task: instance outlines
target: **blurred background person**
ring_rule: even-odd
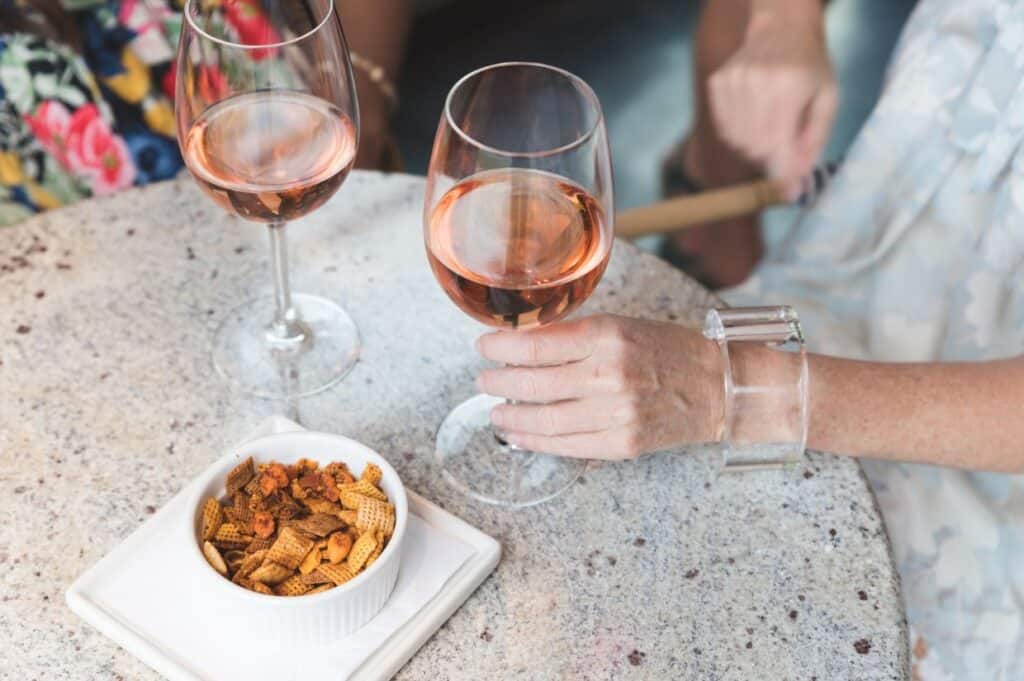
[[[175,135],[173,104],[175,78],[174,57],[181,25],[183,0],[0,0],[0,226],[13,223],[38,212],[86,198],[174,177],[183,167]],[[337,9],[342,15],[353,56],[360,105],[361,135],[357,166],[368,168],[396,169],[400,162],[389,124],[399,99],[394,84],[412,14],[408,0],[338,0]],[[221,0],[225,35],[242,42],[257,39],[269,30],[259,0]]]
[[[482,3],[469,0],[448,0],[417,16],[401,78],[402,104],[394,123],[408,172],[425,173],[439,112],[449,88],[466,72],[489,63],[513,60],[539,61],[562,67],[584,78],[600,97],[607,120],[615,173],[616,207],[625,210],[687,189],[679,184],[679,138],[707,140],[713,159],[685,165],[698,189],[764,174],[759,164],[745,160],[743,151],[721,140],[706,91],[707,80],[727,66],[753,62],[754,47],[792,42],[790,33],[802,32],[801,50],[795,44],[763,66],[773,73],[794,69],[811,75],[804,82],[826,82],[822,69],[827,58],[836,91],[841,92],[832,130],[819,157],[839,160],[875,104],[890,52],[916,0],[836,0],[769,3],[784,6],[787,19],[754,29],[749,24],[752,0],[713,0],[686,2],[675,0],[639,0],[626,6],[614,0],[519,0],[507,3]],[[688,271],[714,287],[732,285],[745,278],[762,251],[767,254],[788,238],[797,210],[778,208],[765,212],[762,242],[756,217],[708,226],[695,236],[680,235],[687,258],[673,257],[682,251],[653,237],[637,243],[687,266]],[[753,95],[771,95],[765,87]]]
[[[615,166],[617,204],[621,209],[652,202],[661,197],[663,159],[686,128],[696,137],[715,122],[704,113],[707,99],[696,98],[715,64],[728,58],[728,47],[747,33],[743,19],[750,0],[714,0],[704,3],[669,0],[639,0],[627,9],[613,0],[520,0],[510,3],[482,3],[471,0],[344,0],[339,3],[351,49],[367,59],[355,68],[363,116],[359,166],[425,173],[439,112],[450,86],[465,73],[491,62],[532,59],[566,68],[589,81],[605,104]],[[0,35],[30,34],[69,48],[75,56],[95,49],[100,56],[81,61],[94,76],[101,101],[116,95],[93,70],[105,67],[115,76],[139,60],[148,68],[150,101],[166,99],[163,80],[177,34],[180,0],[0,0]],[[914,0],[830,0],[824,19],[829,54],[842,95],[835,126],[824,153],[825,158],[838,159],[874,104],[889,51]],[[8,224],[46,206],[59,205],[91,194],[86,182],[70,183],[29,139],[33,134],[5,104],[0,114],[0,224]],[[135,134],[121,132],[112,114],[92,123],[132,139],[137,183],[173,175],[166,136],[147,135],[148,124],[125,123]],[[714,243],[752,235],[755,248],[737,249],[743,257],[728,258],[735,272],[744,272],[759,249],[753,218],[709,227],[689,254],[729,252]],[[792,212],[773,210],[766,216],[765,249],[785,240]],[[690,271],[714,286],[732,282],[737,277],[706,274],[695,268],[703,261],[714,271],[719,260],[714,254],[690,259]],[[0,56],[17,82],[26,82],[23,50],[17,58]],[[669,192],[683,190],[676,181],[679,154],[672,153],[664,168]],[[126,43],[149,57],[123,57]],[[232,1],[229,5],[241,11],[258,0]],[[661,240],[647,239],[640,245],[657,251]],[[154,107],[151,117],[162,117],[168,103]],[[140,68],[120,80],[139,81]],[[129,122],[142,115],[127,106]],[[107,27],[87,47],[98,26]],[[716,59],[704,60],[700,54],[712,52]],[[695,169],[693,179],[707,180]],[[731,159],[742,158],[729,147]],[[669,246],[664,253],[682,252]],[[58,62],[41,68],[58,69]]]
[[[799,195],[799,180],[811,171],[827,142],[839,101],[837,83],[827,49],[823,0],[712,0],[706,1],[694,36],[694,117],[690,132],[665,163],[663,181],[666,194],[689,194],[753,179],[765,173],[775,178],[791,201]],[[660,250],[661,256],[711,288],[740,284],[764,255],[759,215],[751,215],[682,231],[665,239]]]

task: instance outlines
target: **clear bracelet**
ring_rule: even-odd
[[[723,471],[740,471],[781,467],[802,461],[806,446],[808,427],[808,369],[803,335],[797,314],[790,306],[712,309],[707,313],[703,335],[719,345],[722,360],[725,404],[721,439],[723,454]],[[743,344],[757,344],[790,354],[766,361],[763,355],[754,362],[737,362],[733,356],[742,353]]]

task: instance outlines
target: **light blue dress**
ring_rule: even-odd
[[[813,351],[852,357],[899,361],[976,360],[1024,355],[1024,23],[1024,0],[922,0],[912,15],[893,58],[883,95],[827,192],[803,214],[785,238],[776,243],[752,279],[723,297],[732,304],[792,304],[798,310]],[[865,462],[892,540],[910,623],[915,671],[921,681],[1024,681],[1024,476],[970,473],[927,466]],[[1007,419],[1024,419],[1024,388],[1006,407]]]

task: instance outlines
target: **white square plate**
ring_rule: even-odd
[[[178,567],[173,561],[139,560],[139,556],[160,555],[162,546],[175,533],[170,530],[188,509],[182,508],[194,483],[190,483],[143,525],[77,579],[66,592],[67,604],[75,613],[166,678],[176,681],[228,681],[211,656],[232,656],[237,649],[226,640],[202,649],[180,645],[181,637],[169,637],[160,633],[171,621],[173,628],[184,629],[190,626],[189,617],[203,617],[203,612],[196,612],[189,582],[166,575]],[[431,534],[440,533],[437,544],[458,548],[467,558],[432,599],[407,617],[399,612],[403,622],[368,655],[365,661],[346,678],[350,681],[369,681],[391,678],[492,572],[501,557],[500,543],[408,489],[409,513],[424,523]],[[417,569],[432,564],[425,555],[404,558],[396,591],[417,578]],[[248,438],[301,429],[296,423],[274,416]],[[395,595],[367,628],[396,617],[392,604]],[[159,584],[158,608],[140,607],[140,601],[156,601],[153,588]],[[328,654],[339,654],[338,645],[323,646]],[[309,665],[303,665],[303,678],[309,678]],[[340,681],[346,677],[336,675],[324,677]]]

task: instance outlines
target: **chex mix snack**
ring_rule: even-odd
[[[380,467],[368,463],[357,480],[344,463],[335,462],[321,468],[318,462],[304,459],[288,466],[275,462],[256,465],[250,456],[228,474],[224,499],[206,498],[202,508],[202,552],[213,569],[239,586],[267,595],[292,596],[319,593],[349,581],[373,564],[386,546],[395,529],[395,508],[379,486],[382,475]]]

